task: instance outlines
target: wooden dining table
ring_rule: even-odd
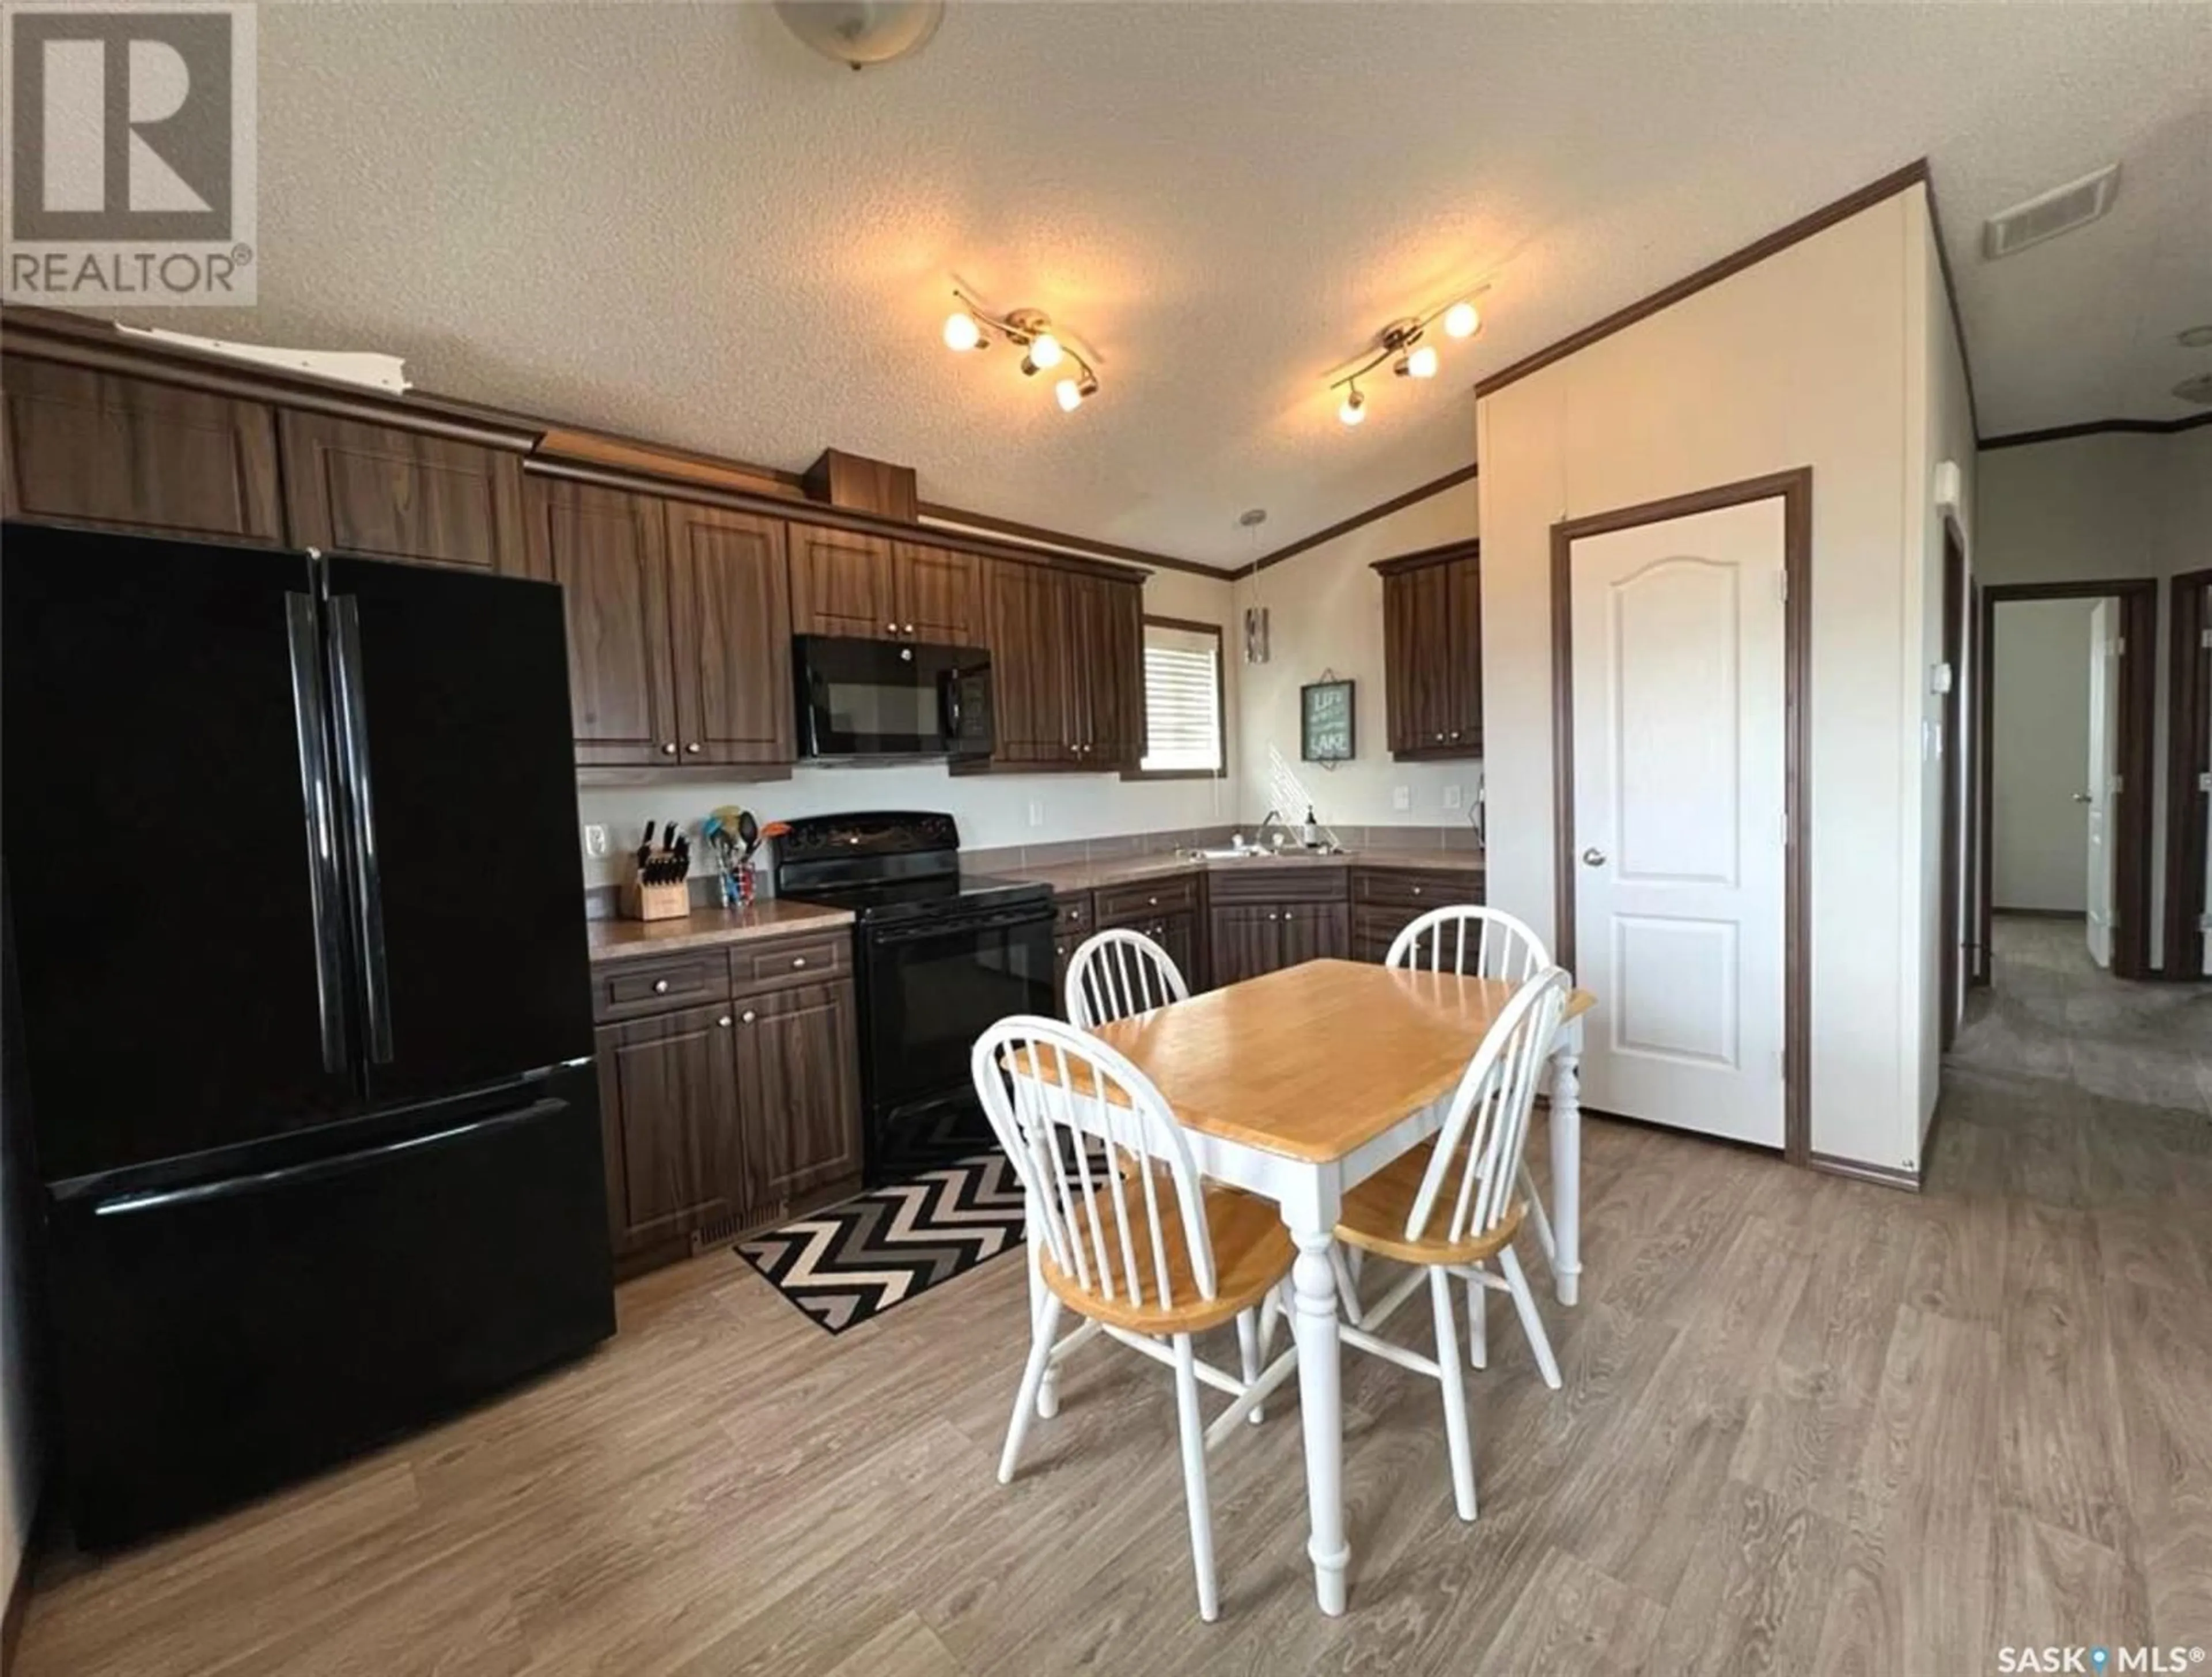
[[[1474,1048],[1517,987],[1510,981],[1325,959],[1288,968],[1098,1028],[1095,1034],[1128,1058],[1155,1085],[1176,1114],[1199,1173],[1275,1202],[1297,1247],[1292,1314],[1310,1519],[1309,1546],[1321,1610],[1334,1616],[1345,1611],[1350,1552],[1344,1525],[1338,1295],[1330,1249],[1345,1192],[1441,1128],[1445,1097],[1465,1072]],[[1548,1249],[1560,1303],[1574,1304],[1579,1269],[1580,1119],[1577,1072],[1582,1024],[1595,999],[1574,990],[1548,1070],[1552,1237]],[[1048,1414],[1057,1405],[1048,1387],[1039,1407]]]

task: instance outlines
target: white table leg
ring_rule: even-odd
[[[1297,1370],[1311,1531],[1308,1548],[1314,1565],[1319,1606],[1325,1614],[1338,1616],[1345,1612],[1349,1551],[1344,1531],[1340,1349],[1334,1269],[1330,1255],[1334,1228],[1299,1228],[1294,1224],[1291,1230],[1299,1254],[1291,1272],[1296,1299],[1293,1324],[1298,1354]]]
[[[1578,1298],[1579,1257],[1581,1127],[1578,1071],[1578,1041],[1571,1041],[1564,1031],[1553,1055],[1548,1120],[1551,1156],[1553,1227],[1555,1249],[1553,1261],[1558,1298],[1564,1306],[1573,1306]]]

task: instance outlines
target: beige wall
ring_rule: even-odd
[[[1465,820],[1474,811],[1483,767],[1478,760],[1440,764],[1393,763],[1386,744],[1382,580],[1370,567],[1377,560],[1474,537],[1478,531],[1479,500],[1475,483],[1469,481],[1247,578],[1236,587],[1238,623],[1246,606],[1264,605],[1270,613],[1272,659],[1267,664],[1239,665],[1243,681],[1237,733],[1242,818],[1255,820],[1273,806],[1293,823],[1303,818],[1309,799],[1325,823],[1367,825],[1437,824]],[[1355,761],[1327,770],[1301,762],[1300,686],[1321,678],[1325,669],[1355,681]],[[1444,799],[1456,787],[1461,807],[1447,809]],[[1406,790],[1407,808],[1396,808],[1395,793]]]
[[[1550,528],[1557,521],[1803,465],[1814,469],[1810,717],[1812,1145],[1816,1151],[1902,1170],[1918,1166],[1923,1066],[1923,763],[1928,483],[1921,469],[1956,422],[1936,412],[1947,376],[1931,367],[1925,196],[1917,186],[1505,388],[1479,404],[1491,899],[1547,931],[1553,923]]]
[[[2008,602],[1995,612],[1994,659],[1997,702],[1992,719],[1992,902],[1998,907],[2080,913],[2087,909],[2087,811],[2073,799],[2085,789],[2089,736],[2088,673],[2093,598]]]
[[[980,848],[1052,842],[1237,821],[1236,709],[1241,667],[1236,633],[1224,634],[1231,779],[1133,783],[1101,775],[951,775],[942,763],[909,767],[799,768],[788,781],[717,784],[690,781],[579,790],[580,823],[607,824],[612,842],[608,857],[584,860],[586,884],[599,885],[620,880],[624,842],[634,848],[647,821],[679,820],[695,833],[708,811],[727,802],[750,808],[763,821],[868,809],[943,810],[957,817],[963,845]],[[1229,581],[1162,568],[1145,586],[1147,614],[1229,624],[1232,585]]]
[[[2172,435],[2106,434],[1986,452],[1981,458],[1978,506],[1982,532],[1978,580],[1991,584],[2156,577],[2212,568],[2212,426]],[[2150,653],[2156,665],[2157,718],[2154,738],[2152,960],[2162,962],[2170,661],[2166,632],[2169,589],[2160,588],[2160,631]]]

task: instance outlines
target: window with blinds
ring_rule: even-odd
[[[1198,630],[1149,620],[1144,625],[1144,665],[1148,748],[1139,767],[1144,773],[1218,774],[1224,767],[1221,693],[1221,637],[1218,629]]]

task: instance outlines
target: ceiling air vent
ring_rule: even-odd
[[[2036,197],[1988,220],[1984,231],[1984,255],[1995,260],[2094,221],[2107,213],[2117,194],[2119,165],[2116,163],[2081,179]]]

